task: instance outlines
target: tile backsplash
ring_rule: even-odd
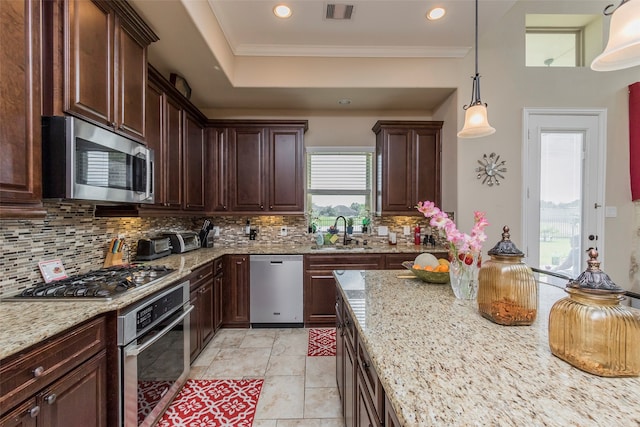
[[[0,297],[10,296],[25,288],[43,282],[37,262],[57,259],[61,259],[69,276],[101,268],[111,239],[121,234],[125,236],[124,260],[133,261],[138,239],[155,235],[163,231],[199,230],[205,218],[195,217],[131,218],[95,218],[94,205],[74,202],[44,202],[48,215],[43,219],[0,219],[0,249],[2,253],[0,260]],[[309,233],[305,216],[257,216],[253,217],[223,216],[208,217],[214,225],[220,227],[220,233],[215,242],[215,246],[245,246],[249,249],[251,245],[288,244],[313,244],[315,238]],[[421,220],[421,227],[426,226],[426,219],[416,217],[373,217],[372,228],[375,233],[353,236],[360,240],[366,239],[372,244],[386,244],[388,237],[375,234],[378,226],[387,226],[391,232],[396,232],[398,244],[412,244],[413,235],[403,236],[403,226],[410,226],[412,231],[417,220]],[[250,241],[245,232],[246,219],[259,231],[255,241]],[[280,236],[283,225],[287,228],[287,236]]]

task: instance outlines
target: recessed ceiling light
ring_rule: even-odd
[[[291,8],[285,5],[281,4],[274,7],[273,12],[277,17],[282,18],[287,18],[291,16],[292,13]]]
[[[427,14],[427,19],[432,20],[437,20],[443,17],[446,13],[445,9],[441,7],[437,7],[430,10]]]
[[[343,98],[345,99],[342,99],[338,100],[338,104],[343,105],[348,105],[352,102],[351,101],[350,99]]]

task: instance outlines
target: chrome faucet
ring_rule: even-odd
[[[341,218],[343,219],[344,223],[344,231],[343,246],[347,246],[348,242],[347,235],[347,221],[345,217],[341,215],[337,217],[334,223],[334,227],[337,229],[338,220]]]

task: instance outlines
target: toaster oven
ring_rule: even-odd
[[[185,231],[187,232],[169,232],[162,234],[170,239],[172,253],[183,253],[197,249],[201,247],[200,239],[197,233],[193,232]]]
[[[171,246],[169,237],[163,236],[159,236],[157,237],[145,238],[138,241],[136,253],[136,261],[145,261],[157,259],[171,254]]]

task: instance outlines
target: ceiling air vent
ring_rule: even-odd
[[[353,5],[343,4],[327,4],[326,11],[326,19],[343,20],[349,20],[351,19],[354,7]]]

